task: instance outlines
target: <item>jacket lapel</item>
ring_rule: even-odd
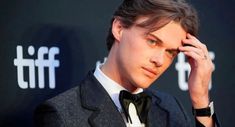
[[[168,122],[168,118],[169,114],[168,113],[161,104],[161,99],[154,95],[153,93],[148,90],[146,91],[151,97],[152,95],[152,105],[149,112],[148,117],[148,127],[167,127],[169,123]]]
[[[81,95],[81,102],[83,107],[91,111],[91,113],[88,120],[89,120],[89,124],[93,127],[126,127],[125,123],[121,115],[112,100],[109,96],[108,94],[102,86],[93,75],[93,72],[89,72],[88,76],[83,81],[80,86],[81,87],[80,91]],[[169,123],[168,122],[169,115],[168,112],[161,103],[161,99],[155,95],[150,90],[146,90],[147,94],[148,94],[153,97],[152,98],[152,105],[148,115],[148,123],[147,127],[167,127]]]
[[[97,81],[92,72],[91,71],[81,85],[81,100],[83,107],[87,109],[92,111],[92,112],[89,118],[89,124],[90,122],[91,126],[98,127],[125,127],[125,124],[123,119],[121,115],[117,109],[115,105],[111,99],[108,94],[104,89],[101,84]]]

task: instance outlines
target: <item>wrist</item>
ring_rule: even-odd
[[[194,117],[195,116],[200,116],[198,117],[203,116],[211,117],[214,113],[214,106],[213,101],[209,103],[210,104],[203,108],[197,108],[193,107],[192,109]]]
[[[209,99],[208,95],[207,97],[204,97],[191,99],[192,103],[192,106],[195,108],[203,108],[208,106],[210,102]]]

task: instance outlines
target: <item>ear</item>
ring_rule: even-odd
[[[115,18],[112,24],[112,33],[116,41],[117,40],[119,43],[122,35],[123,28],[122,24],[120,20]]]

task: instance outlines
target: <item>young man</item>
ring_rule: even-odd
[[[35,126],[67,126],[71,127],[75,126],[88,127],[123,127],[127,126],[134,127],[164,127],[168,126],[175,127],[188,127],[192,125],[188,117],[179,103],[175,98],[168,94],[147,88],[171,65],[173,60],[179,52],[182,52],[188,57],[191,68],[191,70],[188,82],[190,96],[194,110],[196,122],[196,126],[201,126],[212,127],[218,124],[215,116],[209,107],[209,96],[208,87],[213,68],[212,61],[210,60],[206,46],[199,41],[195,36],[198,28],[198,20],[195,10],[184,1],[166,0],[124,0],[114,14],[107,39],[107,43],[109,54],[106,62],[97,66],[95,71],[91,71],[83,81],[76,87],[47,101],[38,107],[35,113]]]

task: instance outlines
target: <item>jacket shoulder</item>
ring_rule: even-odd
[[[80,92],[79,88],[80,90],[79,86],[77,86],[75,87],[70,89],[52,98],[47,100],[45,103],[47,103],[51,105],[58,106],[61,108],[63,107],[72,106],[75,104],[78,104],[74,102],[80,101],[78,100],[79,96],[79,90]]]
[[[46,101],[40,104],[35,110],[34,114],[34,118],[35,126],[46,127],[62,127],[69,125],[69,127],[74,127],[78,125],[87,126],[88,126],[87,119],[90,112],[82,107],[81,103],[80,94],[80,86],[76,86],[76,87],[70,89]]]

